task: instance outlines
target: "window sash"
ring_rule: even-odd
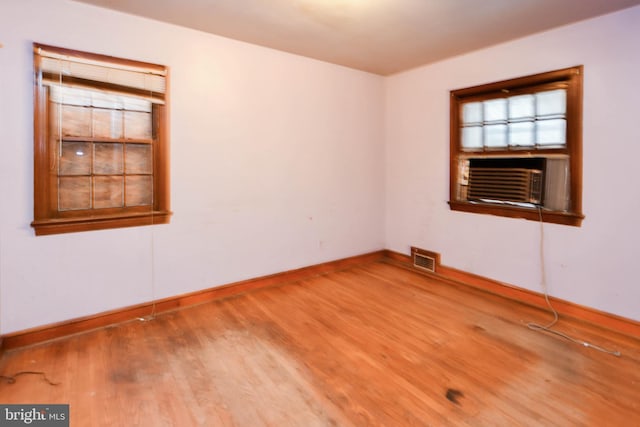
[[[36,235],[42,235],[168,223],[170,218],[169,197],[167,114],[166,98],[168,71],[164,66],[42,45],[34,43],[34,219],[31,224],[35,229]],[[102,147],[101,155],[109,154],[113,147],[122,147],[124,171],[94,168],[95,164],[84,165],[67,167],[60,173],[60,159],[65,142],[72,158],[76,153],[73,144],[84,144],[91,147],[92,154],[96,146]],[[61,117],[53,115],[64,102],[65,97],[55,93],[59,89],[72,92],[71,108],[91,110],[91,126],[98,125],[100,131],[62,134],[60,124]],[[149,115],[151,126],[135,127],[142,122],[135,120],[127,132],[126,115]],[[67,198],[61,205],[59,190],[61,180],[65,180]],[[73,75],[65,74],[65,67],[73,62],[82,66],[73,68]],[[73,190],[78,185],[74,180],[84,180],[77,200]],[[104,66],[110,70],[101,76],[94,71]],[[92,95],[88,96],[77,88],[89,89]],[[110,78],[116,69],[118,78]],[[111,132],[118,129],[122,126],[123,132]],[[109,189],[117,187],[117,191],[111,193]],[[95,80],[106,76],[106,81]]]

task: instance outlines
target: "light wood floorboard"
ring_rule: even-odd
[[[59,386],[51,386],[37,375],[20,375],[13,384],[0,382],[0,403],[70,403],[72,426],[447,426],[640,426],[640,341],[570,319],[561,319],[556,329],[589,342],[622,352],[620,357],[605,354],[552,335],[528,330],[527,322],[549,323],[552,314],[468,287],[446,283],[391,264],[376,262],[340,271],[160,315],[151,320],[126,323],[6,353],[0,362],[0,374],[9,375],[21,371],[42,371]]]

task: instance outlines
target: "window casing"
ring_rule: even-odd
[[[169,190],[166,89],[167,85],[167,68],[162,66],[42,45],[34,43],[35,99],[34,122],[34,218],[32,225],[38,235],[168,223],[171,213],[169,207]]]
[[[570,68],[489,84],[452,91],[450,107],[450,205],[451,210],[488,214],[579,226],[583,218],[581,202],[582,178],[582,86],[583,66]]]

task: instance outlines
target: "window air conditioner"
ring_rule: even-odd
[[[481,156],[461,158],[458,191],[459,200],[484,203],[509,203],[535,205],[551,210],[566,211],[569,205],[568,158],[562,156],[526,157]]]

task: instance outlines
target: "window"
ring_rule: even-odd
[[[570,68],[494,83],[452,91],[450,109],[450,206],[452,210],[521,218],[575,226],[579,226],[584,217],[581,210],[582,170],[582,65]]]
[[[165,223],[169,222],[168,156],[166,91],[167,69],[162,66],[42,45],[34,44],[35,96],[34,123],[34,218],[33,225],[36,235],[40,235]]]

